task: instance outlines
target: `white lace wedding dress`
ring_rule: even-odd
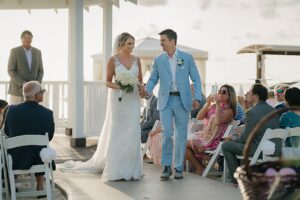
[[[59,168],[63,171],[72,170],[70,171],[89,172],[102,172],[102,180],[107,181],[123,179],[128,180],[135,180],[140,178],[142,174],[141,133],[139,122],[140,112],[140,100],[137,86],[132,93],[123,93],[122,102],[118,101],[119,91],[115,90],[109,89],[108,96],[106,116],[98,143],[96,151],[91,159],[86,162],[79,162],[69,161],[62,164]],[[138,75],[138,67],[136,61],[135,61],[129,70],[119,62],[116,57],[115,63],[116,65],[115,70],[116,74],[123,71],[127,71],[136,76]]]

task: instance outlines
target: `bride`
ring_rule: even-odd
[[[83,162],[77,162],[69,161],[63,164],[60,169],[64,171],[71,170],[71,171],[90,172],[102,172],[102,180],[106,181],[121,180],[138,180],[142,174],[141,138],[139,121],[140,115],[140,106],[139,89],[136,85],[132,93],[123,93],[122,97],[122,101],[118,101],[120,93],[119,86],[113,82],[116,74],[124,72],[132,73],[139,81],[142,85],[142,76],[140,59],[131,54],[134,47],[135,40],[133,36],[128,33],[122,33],[116,38],[114,48],[114,54],[109,60],[107,66],[106,85],[108,88],[108,100],[105,120],[101,132],[96,151],[90,160]]]

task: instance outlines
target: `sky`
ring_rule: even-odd
[[[170,27],[177,32],[179,44],[202,50],[207,51],[209,56],[207,63],[206,80],[210,83],[252,83],[256,75],[256,58],[254,54],[237,54],[238,50],[251,44],[300,45],[300,0],[294,0],[189,0],[139,0],[137,5],[120,0],[120,8],[113,8],[113,37],[122,32],[129,32],[137,39],[148,37],[159,38],[158,32]],[[30,15],[26,10],[12,11],[0,11],[0,24],[1,30],[0,45],[0,80],[8,80],[7,69],[7,63],[10,49],[20,44],[20,33],[27,28],[34,34],[32,45],[42,50],[45,73],[44,80],[67,80],[68,52],[68,15],[67,10],[59,9],[57,13],[53,10],[32,10]],[[92,60],[91,56],[102,51],[102,8],[96,6],[90,7],[89,11],[84,10],[84,80],[92,80]],[[300,56],[267,56],[265,61],[267,82],[270,84],[285,81],[299,80],[300,62]]]

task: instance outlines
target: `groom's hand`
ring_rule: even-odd
[[[194,99],[192,103],[192,107],[195,108],[199,108],[200,106],[199,100]]]
[[[147,90],[146,92],[145,87],[140,87],[139,90],[139,94],[141,98],[143,98],[148,95]]]

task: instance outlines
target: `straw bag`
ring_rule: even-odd
[[[238,168],[234,175],[238,182],[244,200],[266,200],[268,199],[273,200],[277,199],[288,200],[300,200],[300,160],[284,160],[268,162],[263,163],[250,166],[249,155],[250,147],[259,129],[269,120],[273,117],[289,110],[300,110],[300,107],[290,107],[277,110],[269,114],[259,123],[255,127],[250,134],[248,138],[243,152],[244,158],[244,165]],[[287,175],[276,173],[283,169],[283,172],[287,167],[296,173],[294,174]],[[275,169],[275,176],[267,176],[266,171],[271,168]]]

